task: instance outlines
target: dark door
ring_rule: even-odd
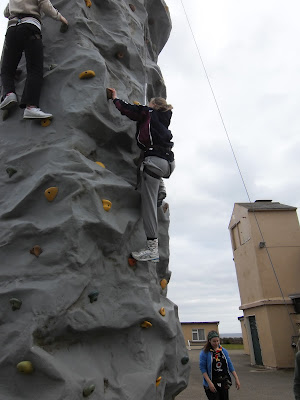
[[[255,316],[251,316],[247,318],[249,318],[249,322],[252,340],[254,353],[255,359],[255,364],[258,365],[263,365],[261,350],[258,333],[256,324],[256,320]]]

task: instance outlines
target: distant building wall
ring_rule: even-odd
[[[186,345],[188,345],[188,340],[195,342],[199,341],[199,345],[203,345],[206,341],[208,332],[212,330],[219,332],[218,329],[219,321],[214,321],[212,322],[181,322],[182,331],[183,333]],[[196,331],[198,331],[198,341],[196,338]]]
[[[282,368],[294,366],[294,351],[291,346],[293,336],[297,330],[297,324],[300,324],[300,314],[295,313],[293,302],[289,296],[295,294],[300,294],[300,231],[296,208],[269,201],[262,201],[255,203],[235,203],[229,227],[239,288],[241,301],[240,309],[244,311],[244,319],[241,323],[243,335],[245,352],[250,354],[252,364],[261,363],[266,366]],[[257,362],[261,354],[261,362]]]

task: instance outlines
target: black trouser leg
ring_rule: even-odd
[[[26,61],[27,73],[27,77],[23,94],[21,102],[21,107],[23,106],[30,105],[39,106],[39,102],[43,79],[43,47],[41,34],[33,31],[31,33],[26,41],[24,46]]]
[[[15,85],[14,81],[16,70],[22,56],[22,50],[23,52],[22,43],[18,43],[17,36],[17,27],[10,27],[7,31],[5,38],[5,41],[3,51],[1,70],[1,78],[3,89],[3,93],[4,97],[7,93],[15,92]]]
[[[205,392],[208,399],[211,400],[229,400],[229,393],[228,389],[221,388],[219,387],[215,384],[215,386],[217,390],[217,392],[212,392],[208,389],[205,388]]]

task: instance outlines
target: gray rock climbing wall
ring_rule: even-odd
[[[7,400],[27,399],[60,400],[75,400],[83,398],[113,400],[137,400],[172,399],[187,386],[189,364],[176,306],[166,297],[167,291],[163,284],[171,278],[168,267],[169,247],[169,211],[165,204],[159,211],[161,260],[159,264],[141,263],[131,266],[128,261],[129,253],[142,247],[146,243],[140,213],[140,195],[134,188],[136,177],[134,159],[139,154],[134,140],[135,124],[120,114],[106,96],[106,87],[116,87],[120,98],[130,101],[145,102],[144,83],[148,82],[147,97],[165,95],[165,87],[156,58],[170,35],[171,24],[168,9],[163,0],[109,0],[93,0],[89,8],[83,0],[53,0],[54,4],[71,23],[67,33],[60,33],[60,23],[46,18],[43,27],[43,39],[45,48],[44,83],[40,107],[55,116],[50,126],[43,126],[37,121],[25,121],[19,108],[11,111],[6,120],[0,122],[1,142],[0,195],[0,277],[0,398]],[[22,71],[17,82],[17,95],[21,95],[26,72],[23,59],[18,67]],[[93,69],[96,77],[79,80],[79,73]],[[151,322],[152,326],[142,328],[143,321]]]

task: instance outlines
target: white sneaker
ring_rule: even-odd
[[[33,107],[31,108],[25,108],[23,118],[26,119],[50,119],[54,116],[51,114],[43,112],[40,108]]]
[[[156,263],[159,262],[158,242],[158,239],[154,239],[152,240],[147,240],[147,249],[144,249],[137,252],[132,252],[132,257],[138,261],[151,261]]]
[[[18,104],[17,98],[16,94],[12,92],[7,95],[6,96],[2,102],[1,101],[0,108],[1,110],[5,110],[13,107]]]

